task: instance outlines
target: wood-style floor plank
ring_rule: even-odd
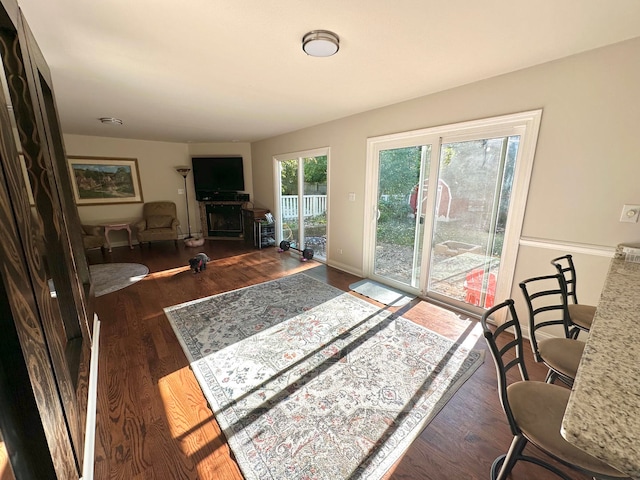
[[[209,479],[238,480],[243,478],[223,435],[214,419],[183,352],[163,311],[165,307],[282,277],[303,270],[336,287],[348,291],[348,286],[360,278],[313,262],[301,262],[295,253],[279,253],[273,248],[256,250],[239,241],[209,241],[197,250],[162,242],[140,248],[117,247],[103,258],[99,251],[88,252],[90,263],[117,262],[144,263],[151,272],[144,280],[124,289],[95,299],[101,326],[95,468],[95,480]],[[493,363],[487,351],[485,362],[461,388],[414,442],[385,478],[398,480],[429,479],[487,479],[493,459],[507,450],[512,437],[498,401]],[[458,340],[472,347],[486,350],[478,322],[420,300],[400,309],[402,315],[450,338]],[[556,478],[538,467],[525,464],[515,469],[512,478],[520,480]],[[197,251],[206,252],[212,260],[203,273],[195,275],[190,272],[187,261]],[[542,380],[546,371],[528,356],[532,379]],[[573,473],[570,477],[582,480],[587,478]]]

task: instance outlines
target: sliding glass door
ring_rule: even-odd
[[[539,111],[531,113],[369,139],[368,174],[370,189],[367,193],[368,210],[374,212],[365,237],[373,239],[366,247],[365,270],[369,276],[384,283],[469,311],[478,313],[494,304],[497,298],[506,298],[510,291],[539,119]]]
[[[378,156],[378,187],[376,213],[375,245],[373,261],[373,274],[377,276],[397,282],[413,288],[419,288],[423,246],[424,242],[424,213],[427,188],[418,189],[418,185],[424,184],[425,172],[429,170],[430,164],[432,144],[380,149]]]
[[[326,148],[278,156],[274,159],[277,199],[275,203],[277,207],[276,217],[277,221],[278,243],[283,240],[290,242],[291,247],[301,250],[311,248],[314,252],[314,259],[326,262],[327,242],[328,184],[327,179],[329,149]]]
[[[488,309],[494,305],[497,283],[500,277],[499,268],[503,251],[505,226],[509,211],[509,203],[512,191],[514,167],[520,140],[520,135],[491,138],[483,138],[465,141],[442,143],[438,171],[438,197],[436,201],[436,212],[433,216],[429,265],[425,272],[427,292],[437,294],[453,300]]]

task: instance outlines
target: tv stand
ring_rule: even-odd
[[[204,191],[202,192],[197,192],[197,198],[199,202],[240,202],[242,203],[251,201],[249,194],[234,192],[208,192]]]

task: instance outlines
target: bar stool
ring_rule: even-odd
[[[569,443],[561,434],[561,427],[570,392],[567,388],[529,380],[523,353],[523,341],[520,324],[514,306],[513,300],[509,299],[485,312],[481,320],[484,335],[496,367],[499,398],[514,438],[508,452],[496,458],[491,466],[490,479],[495,480],[505,480],[519,460],[536,464],[554,473],[565,480],[570,480],[569,476],[541,458],[525,454],[524,450],[527,445],[531,444],[550,457],[570,468],[598,479],[615,479],[628,477],[612,467]],[[496,328],[489,326],[487,320],[493,313],[502,309],[508,309],[507,321]],[[507,372],[516,365],[520,372],[521,381],[510,381],[507,377]],[[497,339],[501,337],[499,345]]]
[[[574,338],[571,333],[567,308],[568,303],[564,278],[561,274],[532,277],[519,283],[525,298],[529,312],[529,335],[534,357],[537,362],[542,362],[550,369],[545,382],[554,383],[557,378],[570,387],[572,387],[584,349],[585,343]],[[550,330],[561,328],[564,337],[558,337],[556,332],[551,333]],[[541,329],[550,332],[552,336],[540,338]]]
[[[564,277],[567,288],[567,294],[570,300],[568,304],[568,312],[572,326],[571,336],[576,339],[580,331],[588,332],[591,327],[596,310],[596,306],[577,303],[576,285],[577,281],[575,268],[571,253],[563,256],[552,259],[550,264],[554,265],[558,273]]]

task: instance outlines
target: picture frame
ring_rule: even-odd
[[[77,205],[98,205],[136,203],[142,203],[143,199],[137,159],[133,158],[117,158],[82,156],[68,156],[67,158],[73,189],[74,199]]]

